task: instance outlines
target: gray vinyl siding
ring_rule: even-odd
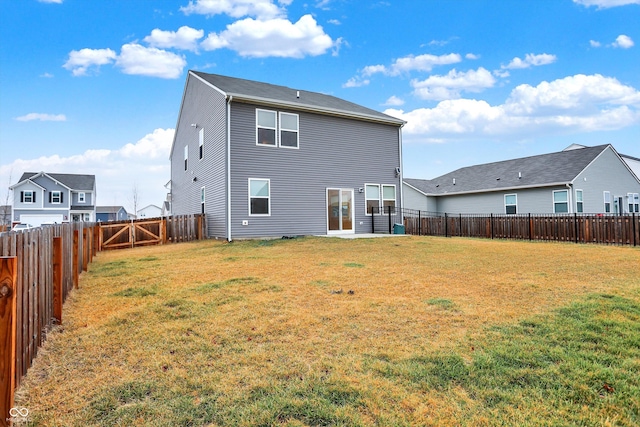
[[[583,189],[584,213],[604,213],[604,191],[609,191],[612,197],[623,196],[624,212],[627,212],[627,201],[626,197],[627,193],[640,193],[640,184],[634,175],[630,173],[628,168],[612,150],[608,148],[587,168],[575,178],[573,185],[573,189]],[[614,213],[612,201],[611,213]]]
[[[505,209],[504,196],[510,194],[515,194],[517,197],[517,214],[544,214],[553,213],[553,191],[567,189],[567,187],[557,186],[559,187],[548,187],[528,189],[506,190],[506,191],[482,193],[463,195],[454,195],[443,197],[438,197],[438,211],[442,213],[459,214],[505,214]]]
[[[171,159],[171,176],[172,214],[177,215],[201,213],[201,188],[205,186],[205,210],[207,221],[207,232],[209,237],[226,237],[226,119],[226,101],[224,96],[196,78],[190,77],[187,82]],[[199,159],[199,131],[204,127],[204,155],[202,160]],[[188,145],[188,171],[184,170],[184,145]],[[193,123],[197,124],[198,128],[190,127]]]
[[[401,165],[399,155],[399,131],[397,126],[393,126],[303,112],[232,102],[231,123],[232,238],[242,238],[272,236],[327,234],[327,220],[326,189],[331,188],[353,189],[355,214],[354,221],[356,233],[365,233],[371,231],[371,217],[365,214],[365,194],[358,191],[366,183],[396,185],[396,206],[400,206],[400,179],[395,176],[395,168]],[[256,108],[299,114],[299,149],[291,149],[256,145]],[[271,212],[269,217],[249,216],[248,178],[259,178],[270,179]],[[248,221],[248,225],[243,226],[242,221]]]
[[[77,191],[79,192],[72,192],[72,202],[71,202],[73,206],[93,206],[93,202],[94,196],[93,198],[93,193],[88,191],[84,191],[85,196],[85,200],[83,203],[79,201],[79,193],[81,193],[81,191]]]
[[[424,195],[424,194],[405,184],[403,188],[404,194],[404,208],[408,209],[417,210],[428,212],[430,211],[435,212],[436,210],[436,205],[435,201],[431,201],[434,199]]]
[[[15,209],[34,209],[43,207],[44,197],[44,192],[42,188],[30,182],[26,182],[13,190],[14,194],[14,201],[13,205]],[[35,192],[36,196],[35,203],[25,203],[21,202],[21,192],[25,191],[31,191]]]

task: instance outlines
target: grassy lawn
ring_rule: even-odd
[[[442,426],[545,425],[640,426],[640,248],[420,237],[348,240],[323,238],[225,243],[210,241],[100,253],[66,304],[62,326],[51,333],[18,395],[18,405],[29,408],[32,425],[53,426]]]

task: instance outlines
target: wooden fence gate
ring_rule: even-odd
[[[160,219],[155,219],[151,220],[142,220],[124,222],[100,224],[102,247],[103,250],[118,249],[148,245],[154,245],[163,244],[165,240],[165,231],[164,220]]]

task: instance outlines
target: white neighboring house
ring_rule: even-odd
[[[156,205],[151,204],[137,211],[137,218],[139,219],[150,218],[161,217],[163,212],[161,208]]]
[[[82,222],[94,222],[96,218],[96,209],[95,205],[96,193],[96,184],[95,175],[89,175],[25,172],[18,182],[9,188],[13,191],[13,204],[11,216],[12,224],[23,223],[38,226],[47,223]]]

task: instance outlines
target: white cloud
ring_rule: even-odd
[[[545,53],[536,55],[534,54],[526,54],[524,61],[520,57],[515,57],[508,65],[500,67],[503,69],[520,69],[529,68],[532,66],[538,66],[551,64],[557,60],[557,56]]]
[[[63,2],[63,0],[38,0],[38,2],[43,3],[58,4],[62,4]]]
[[[397,59],[389,68],[388,73],[392,75],[397,75],[405,72],[416,71],[421,71],[430,72],[435,66],[442,65],[448,65],[460,62],[462,61],[461,55],[452,53],[450,54],[442,55],[438,56],[429,54],[425,54],[416,56],[411,55]]]
[[[219,14],[225,14],[234,18],[238,18],[248,16],[255,17],[259,19],[270,19],[284,16],[284,11],[270,0],[191,0],[188,5],[180,8],[185,15],[194,14],[198,14],[211,16]],[[290,2],[280,2],[287,6]]]
[[[78,51],[74,50],[69,53],[69,57],[63,66],[66,69],[71,71],[74,76],[79,76],[86,75],[89,69],[98,69],[101,65],[105,65],[113,62],[117,57],[116,52],[110,49],[91,49],[85,48]]]
[[[601,43],[597,41],[593,40],[590,40],[590,46],[596,48],[600,47],[601,45]]]
[[[329,23],[335,25],[341,25],[341,22],[339,20],[335,19],[331,19],[327,21]]]
[[[414,94],[422,99],[429,100],[440,100],[460,98],[461,92],[480,92],[487,88],[493,87],[495,83],[495,79],[491,73],[482,67],[477,70],[470,70],[466,72],[459,72],[454,69],[450,71],[447,75],[433,75],[422,81],[414,80],[410,83],[414,89]]]
[[[175,48],[185,50],[196,51],[198,40],[204,36],[204,30],[197,30],[187,26],[181,26],[177,32],[169,31],[163,31],[159,29],[152,30],[151,34],[142,40],[147,43],[152,47],[161,48]]]
[[[23,116],[17,117],[16,116],[15,120],[25,122],[38,120],[39,121],[66,121],[66,116],[63,114],[53,115],[55,114],[30,113]]]
[[[465,58],[469,60],[476,60],[480,58],[480,55],[469,53],[465,55]]]
[[[223,48],[231,49],[246,57],[280,57],[301,58],[308,55],[315,56],[324,53],[335,44],[317,23],[313,17],[307,14],[303,16],[294,24],[286,19],[256,20],[249,18],[232,23],[221,33],[211,33],[200,45],[206,50],[213,50]]]
[[[370,80],[368,79],[361,79],[357,77],[351,77],[347,82],[342,85],[343,88],[349,88],[366,86],[370,84]]]
[[[619,35],[616,39],[616,40],[612,45],[612,46],[617,48],[628,49],[634,46],[634,42],[633,41],[629,36],[625,35]]]
[[[372,65],[368,66],[365,66],[361,72],[362,76],[370,76],[377,73],[385,73],[387,72],[387,68],[383,65]]]
[[[42,74],[41,73],[40,77],[45,78],[53,78],[54,76],[54,75],[47,72],[46,72]]]
[[[172,79],[180,77],[183,69],[186,65],[186,61],[183,57],[176,54],[155,48],[149,48],[136,44],[127,44],[122,46],[121,52],[116,61],[116,65],[121,68],[125,74],[140,75],[163,78]]]
[[[623,6],[631,4],[640,4],[640,0],[572,0],[576,3],[582,5],[586,7],[595,6],[599,9],[610,8],[612,7]]]
[[[622,84],[615,79],[598,75],[575,75],[549,82],[543,82],[536,86],[522,85],[514,89],[504,104],[493,106],[483,100],[461,99],[441,101],[435,108],[422,108],[406,112],[396,109],[387,109],[385,113],[408,121],[403,130],[407,141],[421,141],[463,139],[477,140],[484,137],[507,138],[524,138],[533,133],[540,135],[573,132],[589,132],[603,130],[612,130],[640,124],[640,92],[634,88]]]
[[[404,100],[393,95],[394,96],[389,97],[385,103],[382,105],[389,106],[401,106],[405,103]]]
[[[56,155],[31,159],[17,159],[11,164],[0,166],[0,182],[7,182],[12,171],[42,171],[56,173],[83,173],[96,175],[97,197],[97,205],[122,205],[131,210],[131,197],[134,184],[138,187],[139,204],[143,206],[151,203],[159,205],[164,201],[167,190],[163,186],[170,178],[170,169],[169,156],[174,134],[174,129],[157,129],[136,142],[127,144],[118,150],[98,149],[88,150],[80,154],[64,157]],[[18,180],[14,174],[12,178],[14,183]]]

